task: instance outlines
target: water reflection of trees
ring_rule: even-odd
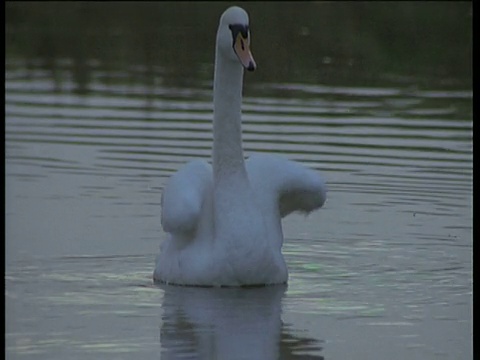
[[[253,81],[298,81],[330,83],[334,82],[374,80],[382,72],[425,76],[471,78],[472,31],[471,2],[384,2],[292,2],[268,3],[244,2],[243,5],[251,15],[252,47],[260,70]],[[93,59],[106,70],[128,69],[136,65],[143,65],[145,81],[152,81],[158,71],[164,71],[164,81],[179,85],[178,81],[191,78],[211,79],[215,34],[219,16],[229,3],[203,2],[56,2],[48,3],[6,2],[6,53],[8,58],[41,60],[41,65],[54,73],[60,59],[72,59],[70,71],[82,87],[89,83]]]

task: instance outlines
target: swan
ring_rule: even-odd
[[[164,187],[161,199],[161,226],[168,236],[161,244],[153,275],[154,281],[178,285],[203,286],[247,286],[287,283],[288,271],[281,249],[283,242],[281,219],[292,212],[297,211],[308,213],[321,207],[325,203],[327,190],[324,180],[317,172],[280,156],[265,154],[253,154],[245,161],[242,146],[241,115],[243,70],[255,71],[256,65],[250,50],[249,16],[242,8],[234,6],[227,9],[220,18],[216,41],[213,99],[213,139],[212,166],[206,160],[193,160],[171,176]]]

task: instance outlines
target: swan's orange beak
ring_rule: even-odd
[[[249,48],[248,39],[242,36],[242,32],[238,32],[234,43],[233,48],[240,61],[245,68],[249,71],[254,71],[256,68],[256,64]]]

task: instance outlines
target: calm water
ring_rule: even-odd
[[[323,172],[329,185],[329,200],[323,209],[307,217],[292,215],[283,222],[286,239],[284,251],[290,271],[289,287],[244,290],[192,289],[153,285],[151,277],[159,244],[164,235],[159,222],[161,189],[167,178],[186,161],[196,157],[209,158],[211,143],[211,84],[199,82],[191,87],[177,88],[137,84],[121,85],[121,73],[113,86],[94,80],[90,95],[73,95],[69,90],[75,85],[66,80],[59,91],[46,72],[24,70],[20,64],[8,63],[6,72],[6,353],[9,359],[110,359],[240,358],[257,359],[294,358],[306,353],[313,358],[467,359],[472,357],[472,148],[471,91],[395,87],[385,88],[334,87],[293,83],[264,83],[246,89],[244,112],[244,140],[246,152],[278,152]],[[105,74],[98,70],[94,77],[101,79]]]

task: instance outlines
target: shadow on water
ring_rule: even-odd
[[[162,349],[162,359],[192,358],[217,359],[313,359],[323,360],[323,356],[317,355],[322,349],[319,340],[293,334],[288,324],[284,324],[281,319],[282,301],[287,289],[286,285],[250,288],[206,288],[173,286],[157,284],[164,291],[162,324],[160,330],[160,338]]]

